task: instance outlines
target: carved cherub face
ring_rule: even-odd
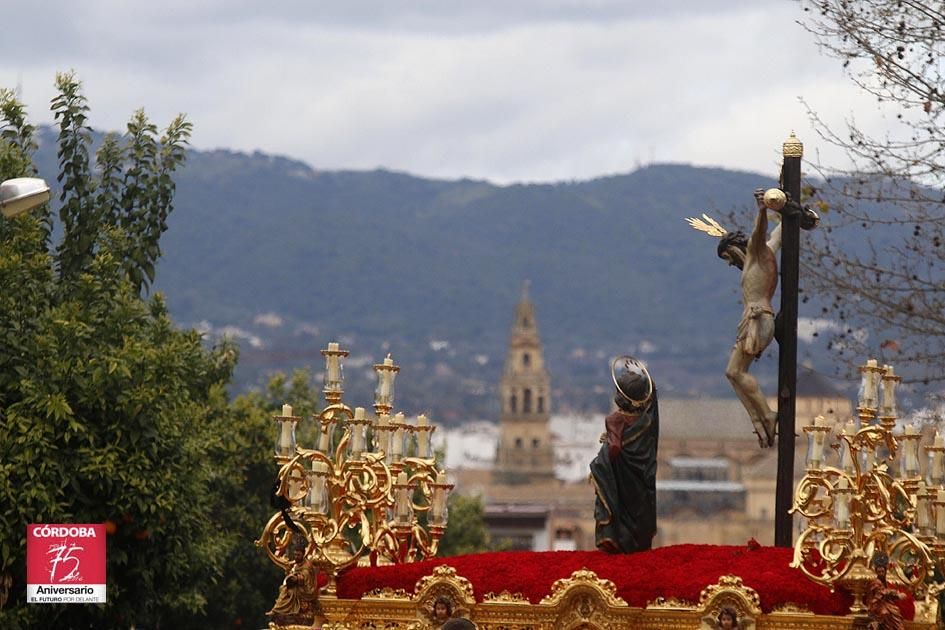
[[[433,609],[433,617],[436,622],[441,623],[449,619],[452,615],[452,604],[446,596],[438,596],[434,602]]]
[[[719,627],[724,630],[732,630],[736,628],[736,624],[737,622],[734,616],[730,612],[726,611],[722,611],[719,615]]]

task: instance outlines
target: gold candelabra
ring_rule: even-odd
[[[937,432],[932,444],[924,447],[929,456],[926,480],[921,477],[919,459],[920,432],[911,423],[899,433],[894,432],[897,416],[895,389],[900,380],[890,365],[880,367],[873,358],[860,368],[862,380],[857,411],[859,428],[853,418],[837,431],[821,415],[803,429],[808,437],[806,473],[796,488],[792,511],[806,518],[806,527],[795,543],[792,565],[813,580],[830,587],[841,586],[853,594],[852,614],[862,614],[867,610],[862,597],[871,581],[877,577],[869,562],[875,552],[889,554],[889,579],[911,591],[917,599],[933,597],[941,587],[932,583],[935,569],[945,566],[945,494],[942,484],[945,476],[945,443]],[[829,456],[837,465],[825,464]],[[882,404],[878,403],[882,386]]]
[[[293,415],[290,405],[284,405],[281,415],[273,416],[278,426],[275,456],[279,469],[277,494],[285,498],[290,506],[286,510],[296,530],[279,511],[270,518],[256,544],[265,548],[270,560],[285,569],[291,565],[289,550],[292,536],[302,534],[306,543],[306,556],[330,576],[328,591],[332,593],[338,571],[354,564],[386,564],[412,562],[434,556],[448,523],[447,497],[454,485],[447,483],[445,472],[437,469],[431,439],[435,426],[422,414],[411,424],[401,412],[391,417],[394,397],[393,381],[399,370],[389,355],[374,368],[378,376],[373,417],[368,417],[363,407],[349,408],[343,401],[343,359],[349,354],[334,342],[321,352],[326,360],[324,388],[325,406],[313,419],[317,428],[317,448],[303,448],[296,444],[296,428],[302,418]]]

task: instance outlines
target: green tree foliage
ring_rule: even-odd
[[[265,611],[270,610],[284,574],[252,543],[274,512],[267,500],[278,471],[272,454],[277,433],[273,416],[281,412],[283,403],[293,404],[295,414],[307,419],[317,408],[318,392],[311,384],[311,376],[307,370],[297,370],[287,377],[279,372],[272,376],[265,391],[255,391],[239,396],[230,406],[228,436],[219,455],[219,469],[236,479],[217,478],[222,503],[216,520],[225,524],[226,543],[230,550],[216,591],[222,596],[208,602],[206,613],[208,619],[228,627],[258,628],[266,625]],[[312,423],[306,419],[298,432],[300,445],[312,445]]]
[[[182,160],[191,125],[178,116],[159,139],[142,111],[134,114],[125,138],[108,138],[98,152],[97,169],[90,159],[85,103],[78,80],[68,74],[57,76],[58,97],[52,101],[59,132],[62,239],[53,245],[49,209],[0,222],[0,442],[0,572],[15,580],[7,606],[0,610],[0,627],[151,627],[177,625],[191,627],[208,611],[224,612],[248,592],[227,571],[265,566],[262,557],[252,555],[252,529],[234,516],[266,500],[264,496],[245,496],[243,484],[256,473],[263,421],[254,410],[228,406],[225,387],[236,361],[236,351],[226,343],[208,351],[198,333],[175,328],[160,296],[143,299],[140,291],[150,283],[174,189],[171,175]],[[108,531],[108,602],[100,606],[25,605],[25,528],[28,523],[105,523]],[[10,91],[0,93],[0,179],[31,174],[32,129]]]
[[[153,282],[156,262],[160,255],[159,238],[167,228],[166,220],[173,207],[174,183],[171,175],[183,163],[192,126],[181,114],[171,122],[161,137],[157,139],[157,127],[148,120],[143,110],[136,111],[128,125],[123,144],[113,135],[107,136],[97,155],[99,174],[94,175],[90,166],[89,149],[91,134],[87,122],[88,107],[77,80],[70,74],[59,74],[57,78],[58,95],[52,102],[53,111],[60,128],[58,139],[61,193],[59,215],[65,234],[57,249],[57,269],[64,280],[82,272],[94,257],[102,239],[112,232],[108,228],[120,228],[121,241],[111,245],[125,273],[139,291]],[[98,226],[96,230],[89,230],[90,225]]]
[[[481,497],[451,494],[448,500],[449,520],[447,530],[440,542],[437,556],[444,557],[482,552],[496,549],[491,544],[489,534],[484,521],[484,507]]]

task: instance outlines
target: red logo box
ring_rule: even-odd
[[[106,534],[104,524],[29,524],[27,528],[27,602],[32,603],[100,603],[106,601]]]

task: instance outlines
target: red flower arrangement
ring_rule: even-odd
[[[633,607],[642,607],[659,597],[674,598],[697,602],[704,587],[717,583],[721,576],[731,574],[741,577],[745,585],[757,590],[765,613],[784,603],[803,605],[816,614],[845,615],[852,601],[848,593],[833,592],[812,582],[799,571],[789,567],[793,551],[787,548],[753,546],[676,545],[633,554],[613,555],[597,551],[521,552],[495,552],[452,557],[396,566],[351,568],[338,577],[338,594],[339,598],[356,599],[372,589],[388,587],[412,592],[415,584],[420,578],[430,574],[436,566],[447,564],[470,581],[479,601],[485,593],[506,591],[522,593],[531,603],[537,603],[550,592],[554,582],[584,568],[594,571],[600,578],[614,581],[618,595]],[[902,601],[903,617],[914,618],[914,604],[910,598]]]

